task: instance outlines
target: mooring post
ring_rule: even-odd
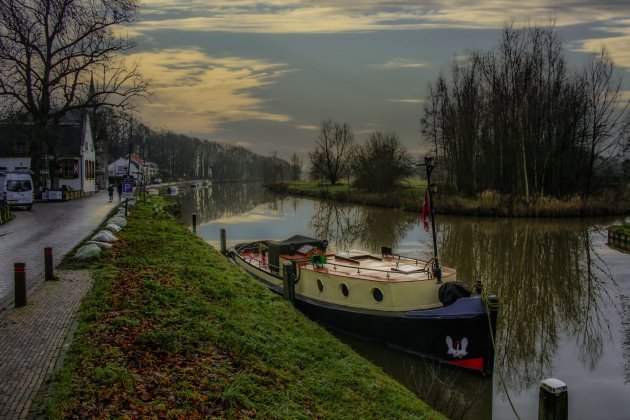
[[[293,275],[292,264],[289,262],[283,264],[283,293],[284,299],[289,301],[292,303],[294,302],[295,290],[295,284],[293,280]]]
[[[54,279],[53,274],[53,248],[51,247],[46,247],[44,248],[45,270],[45,280],[52,280]]]
[[[227,255],[226,236],[226,229],[220,229],[220,252],[225,255],[226,253]]]
[[[26,286],[26,272],[25,263],[14,263],[14,277],[15,299],[15,307],[21,307],[27,305]]]
[[[197,215],[196,213],[192,213],[192,227],[193,233],[196,233],[196,229]]]
[[[543,380],[540,384],[539,401],[538,420],[568,420],[568,394],[567,385],[563,382],[554,378],[550,378]]]

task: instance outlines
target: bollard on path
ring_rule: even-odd
[[[27,304],[26,285],[26,272],[25,263],[14,263],[14,276],[15,298],[15,306],[16,308],[25,306]]]
[[[196,235],[196,227],[197,219],[197,215],[196,213],[192,213],[192,230]]]
[[[568,420],[568,394],[567,385],[563,382],[554,378],[550,378],[543,380],[540,384],[539,401],[538,420]]]
[[[294,303],[295,293],[295,285],[293,277],[293,272],[292,263],[283,263],[283,293],[284,299],[290,301],[288,302]]]
[[[226,230],[224,229],[220,229],[220,252],[224,255],[228,254],[227,253],[226,238]]]
[[[45,280],[52,280],[54,279],[53,272],[53,248],[51,247],[46,247],[45,249],[44,247],[45,271]]]

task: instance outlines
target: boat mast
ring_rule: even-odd
[[[429,195],[430,213],[431,218],[432,234],[434,258],[433,259],[433,272],[438,284],[442,284],[441,275],[441,268],[439,262],[437,244],[435,213],[433,202],[433,194],[435,187],[435,185],[431,183],[431,174],[434,168],[433,160],[433,156],[425,156],[425,161],[424,166],[426,167],[427,181],[427,187]]]

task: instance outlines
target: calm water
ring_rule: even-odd
[[[569,392],[569,415],[571,419],[630,419],[630,255],[609,248],[606,244],[606,227],[619,219],[510,220],[438,216],[439,246],[443,264],[457,268],[459,280],[471,284],[480,279],[486,288],[499,296],[502,305],[498,323],[497,352],[494,377],[486,378],[440,365],[375,344],[343,336],[339,337],[442,412],[455,419],[515,419],[510,400],[521,419],[537,419],[539,382],[552,376],[566,382]],[[333,249],[361,248],[380,253],[380,246],[390,246],[400,254],[427,258],[431,252],[431,239],[418,222],[419,215],[398,211],[295,198],[280,199],[266,194],[258,184],[215,184],[208,188],[182,192],[182,220],[190,225],[192,212],[197,213],[197,233],[218,248],[220,228],[227,229],[228,244],[257,239],[284,239],[295,234],[327,238]]]

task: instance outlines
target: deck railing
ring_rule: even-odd
[[[432,279],[432,272],[426,269],[429,263],[416,258],[393,255],[399,259],[396,265],[396,269],[399,265],[401,259],[407,260],[417,266],[424,262],[424,267],[416,271],[408,272],[395,270],[390,267],[386,269],[380,268],[362,267],[358,265],[352,265],[333,262],[327,262],[326,265],[331,266],[335,272],[338,268],[345,268],[353,270],[357,269],[357,274],[361,274],[362,271],[384,273],[388,280],[393,273],[403,276],[411,274],[426,273],[428,279]],[[236,253],[247,263],[251,265],[256,266],[261,269],[266,265],[270,270],[274,269],[279,271],[280,267],[272,265],[268,261],[248,255],[243,255],[244,251],[260,252],[260,248],[259,243],[255,242],[240,245],[235,248]],[[305,267],[311,266],[315,270],[322,268],[324,264],[312,262],[307,259],[302,259],[294,262],[303,263]]]

